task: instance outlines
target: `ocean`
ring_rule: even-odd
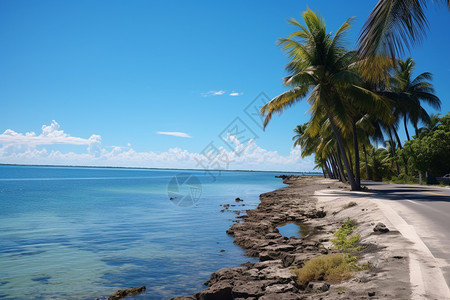
[[[273,177],[280,173],[262,172],[217,172],[140,169],[62,167],[11,166],[1,165],[0,170],[0,299],[91,299],[108,296],[120,289],[145,285],[148,290],[134,299],[163,299],[190,294],[202,290],[211,273],[221,268],[235,266],[254,259],[245,256],[243,250],[233,244],[233,238],[225,233],[238,215],[259,205],[259,194],[284,186],[281,180]],[[245,201],[236,203],[237,196]],[[231,204],[227,210],[222,204]]]

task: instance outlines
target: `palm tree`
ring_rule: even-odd
[[[425,134],[427,134],[437,129],[440,124],[440,114],[439,113],[435,114],[430,115],[430,123],[424,125],[426,126],[422,127],[418,130],[419,134],[419,136],[421,136]]]
[[[347,112],[349,95],[365,93],[356,83],[360,80],[358,76],[351,68],[355,55],[355,51],[346,51],[341,45],[342,36],[350,27],[350,18],[342,25],[333,37],[327,31],[324,20],[309,9],[302,14],[306,28],[293,18],[288,22],[300,29],[293,33],[286,39],[280,39],[279,42],[292,60],[288,64],[286,68],[291,75],[284,78],[284,84],[292,88],[272,99],[261,108],[261,114],[266,116],[264,123],[265,128],[275,112],[280,113],[297,102],[309,95],[307,100],[310,105],[311,118],[308,127],[312,133],[317,133],[324,118],[328,121],[334,135],[352,190],[359,190],[360,186],[356,182],[350,166],[343,139],[343,130],[351,130],[351,122]]]
[[[412,75],[416,64],[412,58],[408,58],[404,61],[399,59],[395,73],[394,78],[392,78],[392,93],[389,94],[395,101],[394,115],[399,117],[403,116],[403,120],[407,139],[410,140],[410,136],[407,127],[408,119],[413,125],[418,136],[418,124],[420,120],[427,125],[430,121],[430,117],[426,111],[422,106],[422,102],[424,102],[435,109],[440,110],[441,102],[439,98],[434,93],[434,87],[430,81],[433,75],[428,72],[421,73],[414,79]]]
[[[404,52],[404,47],[409,48],[414,44],[421,41],[425,35],[428,26],[428,22],[424,11],[430,1],[424,0],[379,0],[376,6],[371,12],[362,29],[358,42],[359,43],[358,52],[360,57],[365,60],[371,60],[377,55],[384,55],[395,59],[396,56],[401,56]],[[450,9],[450,0],[441,0],[433,2],[441,2],[446,4]]]
[[[329,120],[340,150],[352,189],[358,189],[350,167],[341,136],[340,126],[347,120],[342,99],[339,95],[339,89],[348,84],[344,78],[349,77],[348,66],[353,55],[351,52],[346,52],[344,48],[340,46],[342,35],[350,26],[350,18],[342,25],[333,38],[327,33],[325,21],[309,9],[302,14],[306,28],[293,18],[288,22],[300,29],[293,33],[286,39],[280,39],[279,42],[287,52],[292,59],[286,68],[292,74],[284,79],[284,84],[293,88],[272,99],[261,108],[261,114],[266,116],[263,127],[267,126],[274,112],[282,113],[284,109],[299,101],[311,91],[308,101],[311,105],[311,112],[310,127],[318,130],[321,119],[325,117]]]
[[[294,141],[294,147],[297,146],[302,146],[302,142],[304,141],[305,137],[305,132],[308,126],[308,123],[304,123],[306,124],[299,125],[293,130],[296,135],[291,139]]]
[[[371,146],[370,153],[369,157],[364,160],[363,166],[370,168],[371,178],[377,181],[382,181],[383,177],[390,177],[391,173],[390,167],[392,159],[390,158],[389,151],[383,148],[379,148],[377,149]]]

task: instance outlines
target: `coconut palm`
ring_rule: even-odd
[[[294,147],[297,146],[302,146],[305,136],[305,132],[308,126],[308,123],[304,123],[306,124],[299,125],[293,130],[296,135],[291,139],[294,141]]]
[[[372,58],[376,55],[382,55],[392,57],[401,56],[404,52],[404,46],[408,49],[414,44],[421,41],[424,37],[428,26],[428,22],[424,11],[430,2],[426,0],[379,0],[377,4],[370,14],[363,27],[358,42],[359,43],[358,52],[361,58],[366,60]],[[430,1],[435,3],[440,2],[445,3],[450,9],[450,0]]]
[[[426,103],[435,109],[440,110],[441,102],[439,98],[434,93],[434,87],[430,81],[433,75],[428,72],[421,73],[417,77],[413,78],[413,72],[416,64],[412,58],[408,58],[404,61],[399,59],[392,83],[392,89],[393,93],[389,95],[395,100],[394,115],[400,118],[402,115],[407,139],[410,140],[410,136],[407,127],[408,119],[413,125],[418,136],[418,125],[419,121],[429,125],[431,120],[426,110],[422,107],[422,103]]]
[[[430,123],[424,125],[426,126],[422,127],[418,130],[419,134],[419,136],[421,136],[425,134],[427,134],[437,129],[441,121],[440,120],[440,114],[438,113],[436,114],[434,114],[430,115]]]
[[[288,53],[291,60],[286,67],[290,75],[284,79],[284,84],[293,88],[272,99],[261,108],[261,114],[266,116],[263,126],[267,126],[274,112],[280,113],[297,102],[309,95],[308,101],[311,106],[311,117],[309,127],[318,131],[321,121],[324,117],[328,119],[338,145],[351,187],[354,191],[359,189],[352,174],[342,138],[341,128],[347,123],[343,93],[351,86],[350,81],[356,76],[348,69],[355,53],[346,51],[341,45],[342,34],[350,27],[350,18],[342,25],[333,37],[328,33],[324,20],[309,9],[302,14],[306,28],[293,18],[288,22],[297,27],[298,31],[294,32],[286,39],[280,39],[279,42]]]

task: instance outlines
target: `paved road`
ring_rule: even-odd
[[[450,188],[446,188],[411,185],[390,184],[368,181],[364,181],[362,184],[367,186],[372,193],[379,194],[381,199],[388,199],[381,201],[386,201],[406,222],[414,227],[417,233],[431,252],[438,262],[440,266],[448,286],[450,287]]]

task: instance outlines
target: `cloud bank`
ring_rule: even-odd
[[[292,148],[289,155],[284,156],[275,151],[270,151],[259,146],[254,140],[250,140],[246,143],[241,143],[234,135],[228,135],[228,144],[233,145],[234,149],[226,148],[222,146],[215,148],[214,152],[202,153],[191,152],[185,149],[177,148],[171,148],[163,152],[150,151],[146,152],[136,152],[129,144],[123,147],[119,146],[103,146],[100,135],[92,134],[89,138],[73,137],[61,130],[59,125],[55,120],[49,125],[42,126],[42,131],[38,136],[35,132],[18,133],[8,128],[0,137],[0,163],[20,164],[57,165],[102,166],[135,167],[170,168],[186,168],[211,170],[224,169],[295,171],[311,171],[314,167],[313,159],[302,159],[300,148]],[[67,144],[81,147],[80,152],[64,152],[60,150],[52,149],[54,145]]]

